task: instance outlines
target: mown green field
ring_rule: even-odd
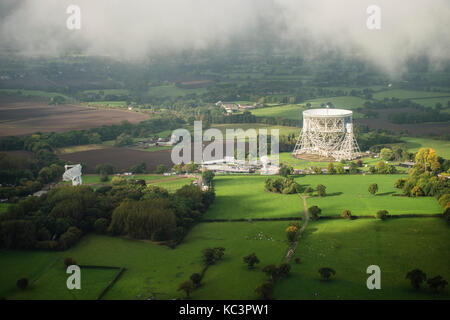
[[[243,129],[241,130],[255,129],[258,135],[258,130],[263,129],[268,129],[267,134],[270,134],[272,129],[279,129],[279,135],[288,135],[293,134],[298,135],[300,132],[300,128],[295,127],[281,126],[273,126],[264,124],[256,123],[240,123],[238,124],[212,124],[210,128],[215,128],[219,129],[222,133],[224,138],[226,138],[226,129]]]
[[[307,200],[308,206],[317,205],[322,209],[322,215],[340,215],[343,209],[350,209],[354,215],[375,215],[378,210],[386,209],[392,214],[425,213],[441,213],[442,209],[434,198],[425,197],[415,198],[391,196],[394,192],[399,194],[399,190],[393,187],[394,181],[402,175],[309,175],[294,179],[302,186],[306,187],[310,186],[314,188],[320,183],[327,187],[327,196],[322,198],[318,197],[312,197]],[[206,219],[222,219],[292,217],[298,216],[303,210],[303,202],[298,194],[286,195],[268,192],[264,191],[264,180],[268,177],[262,176],[216,176],[215,181],[216,199],[205,216]],[[371,196],[367,190],[370,183],[377,183],[379,187],[379,195]]]
[[[56,96],[60,96],[65,98],[65,99],[69,101],[73,100],[72,98],[64,94],[60,93],[43,91],[39,90],[29,90],[9,89],[0,89],[0,94],[14,95],[18,95],[20,92],[20,95],[24,96],[35,97],[44,98],[49,100],[54,97]]]
[[[159,97],[173,97],[184,96],[186,95],[195,93],[196,94],[202,94],[206,92],[207,90],[206,88],[202,88],[190,89],[179,88],[173,85],[166,85],[162,86],[150,87],[147,94],[150,96]]]
[[[191,230],[184,242],[174,249],[146,242],[91,234],[86,236],[74,247],[65,252],[0,251],[2,273],[0,277],[0,295],[10,299],[94,299],[114,276],[115,270],[81,270],[81,290],[69,291],[66,287],[67,275],[63,266],[63,257],[72,257],[80,264],[120,266],[128,268],[103,299],[147,299],[153,297],[160,299],[184,298],[183,292],[177,291],[179,285],[188,279],[191,274],[202,269],[201,251],[205,248],[221,246],[226,248],[224,258],[207,270],[202,286],[192,293],[192,299],[256,299],[254,289],[268,278],[260,271],[265,265],[282,263],[288,247],[284,232],[288,221],[256,222],[200,223]],[[450,254],[446,247],[449,240],[448,226],[439,218],[417,218],[413,219],[371,220],[333,220],[310,222],[297,248],[296,256],[301,259],[300,265],[291,260],[292,271],[290,277],[276,282],[275,299],[449,299],[449,288],[439,294],[432,294],[425,288],[417,293],[412,291],[404,275],[411,269],[420,268],[430,276],[440,275],[448,280],[450,276],[448,265]],[[369,291],[366,287],[366,268],[373,264],[381,266],[381,291]],[[317,269],[324,266],[332,267],[337,273],[335,278],[327,283],[320,281]],[[252,271],[243,263],[242,258],[254,251],[261,262]],[[27,277],[33,280],[29,289],[22,291],[15,288],[15,280],[20,277]]]
[[[125,95],[130,94],[130,91],[127,89],[101,89],[103,90],[85,90],[81,92],[84,93],[91,93],[100,94],[101,91],[102,91],[104,95]]]
[[[176,177],[164,176],[160,174],[137,174],[132,176],[126,176],[123,178],[128,179],[145,180],[147,184],[150,184],[166,188],[170,192],[176,191],[179,188],[190,183],[195,180],[194,178]],[[110,175],[108,181],[104,182],[101,181],[101,176],[96,174],[90,174],[88,175],[83,175],[82,180],[84,185],[92,185],[99,184],[110,185],[114,176],[115,175]],[[69,184],[72,182],[64,182],[64,184]],[[0,212],[2,210],[0,205]]]
[[[403,175],[321,175],[317,176],[311,175],[299,178],[295,180],[302,185],[306,185],[314,188],[319,184],[324,184],[327,188],[327,196],[322,198],[320,197],[312,197],[307,200],[308,206],[313,205],[319,206],[322,210],[322,215],[340,215],[342,211],[347,209],[351,210],[353,215],[375,215],[377,211],[386,209],[392,214],[427,214],[442,213],[442,209],[435,198],[429,197],[420,197],[416,198],[408,197],[396,197],[391,195],[402,192],[394,187],[393,183]],[[378,194],[374,196],[368,192],[368,186],[373,183],[378,183]]]
[[[409,153],[410,152],[417,152],[421,148],[432,148],[436,151],[437,155],[442,157],[446,159],[450,159],[450,141],[446,140],[438,140],[426,138],[402,137],[401,139],[407,143],[405,145]]]
[[[272,107],[268,107],[255,109],[251,110],[251,113],[256,116],[277,117],[288,119],[298,120],[300,125],[300,121],[302,118],[302,112],[307,108],[303,105],[289,104],[291,105],[287,105]]]
[[[280,299],[450,299],[450,291],[448,286],[443,293],[436,294],[431,292],[425,283],[420,291],[414,291],[405,276],[408,271],[418,268],[424,271],[429,278],[440,275],[449,282],[450,276],[450,269],[447,264],[450,259],[450,252],[447,245],[450,240],[449,228],[441,219],[433,218],[417,218],[413,219],[393,219],[384,221],[360,219],[351,221],[343,220],[312,222],[307,228],[297,248],[296,255],[301,260],[300,264],[292,263],[291,276],[278,282],[275,288],[275,298]],[[369,265],[378,265],[381,269],[381,290],[368,290],[366,284],[369,275],[365,272]],[[337,273],[332,281],[326,282],[321,281],[318,269],[325,266],[333,268]]]
[[[175,179],[171,180],[167,179],[166,181],[159,181],[151,182],[150,180],[150,184],[165,188],[166,189],[170,192],[173,192],[182,187],[190,184],[196,179],[192,178],[182,178],[180,179]]]
[[[127,107],[127,102],[125,101],[97,101],[93,102],[85,103],[88,105],[98,105],[108,107],[118,107],[123,108]]]
[[[411,100],[414,102],[422,105],[425,107],[433,108],[435,107],[437,103],[441,103],[441,104],[443,108],[447,107],[448,108],[442,111],[447,112],[449,112],[448,105],[448,104],[450,101],[450,96],[446,97],[436,98],[413,99]]]
[[[364,103],[366,100],[358,97],[350,96],[340,96],[342,97],[337,97],[321,98],[309,100],[304,103],[306,106],[306,103],[311,103],[311,108],[321,108],[321,104],[327,104],[328,102],[332,102],[335,108],[353,109],[361,107],[363,107]]]
[[[290,152],[283,152],[279,154],[279,160],[280,164],[289,165],[296,169],[307,169],[317,166],[323,168],[327,168],[329,162],[319,162],[313,161],[294,158]],[[380,160],[380,158],[373,158],[367,157],[361,159],[363,162],[363,167],[359,168],[362,171],[368,171],[370,166],[375,166]],[[407,169],[399,167],[396,167],[400,174],[402,172],[407,172]],[[397,162],[390,162],[394,164],[397,164]],[[335,167],[337,164],[337,162],[334,162]],[[272,160],[274,158],[271,156]],[[364,167],[367,165],[369,167]]]
[[[373,96],[374,99],[381,100],[385,98],[391,98],[393,97],[401,99],[412,99],[425,98],[446,97],[450,97],[450,92],[434,92],[414,90],[393,89],[391,90],[387,90],[375,93]]]
[[[308,100],[301,104],[289,104],[281,106],[268,107],[251,110],[251,113],[257,116],[277,117],[289,119],[299,120],[299,124],[302,117],[302,112],[307,109],[306,106],[307,103],[311,103],[311,108],[322,108],[321,104],[327,104],[328,102],[332,102],[335,108],[356,109],[354,108],[362,107],[366,100],[358,97],[348,96],[342,96],[340,97],[321,98]]]
[[[7,211],[7,209],[9,205],[10,204],[4,203],[0,203],[0,214]]]
[[[127,271],[107,294],[104,299],[148,299],[154,294],[159,299],[170,299],[183,297],[184,293],[177,291],[179,285],[188,279],[192,273],[201,271],[202,267],[201,252],[204,248],[222,246],[226,248],[224,260],[209,268],[203,280],[203,285],[191,295],[195,299],[256,299],[254,288],[266,278],[259,268],[250,271],[242,261],[242,257],[252,252],[257,252],[262,264],[280,263],[287,247],[283,232],[288,222],[276,222],[268,224],[263,222],[250,224],[246,223],[202,223],[194,227],[181,245],[174,249],[142,241],[137,241],[105,236],[91,235],[84,237],[78,245],[66,252],[58,253],[7,251],[0,252],[2,273],[0,277],[0,293],[11,299],[94,299],[113,276],[111,271],[97,270],[96,274],[82,269],[81,280],[82,289],[75,293],[66,289],[67,276],[62,266],[64,257],[72,257],[80,264],[109,265],[126,267]],[[35,279],[30,288],[23,292],[14,288],[16,279],[23,276]],[[264,236],[262,240],[255,239],[260,231]],[[20,268],[14,269],[15,264],[20,264]]]

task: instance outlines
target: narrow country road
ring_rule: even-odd
[[[304,218],[304,223],[302,227],[299,231],[297,237],[295,241],[291,246],[286,256],[286,263],[289,263],[290,260],[295,253],[296,248],[301,237],[308,224],[309,220],[309,216],[308,212],[306,199],[309,197],[304,195],[302,196],[301,196],[303,200],[304,212],[305,220]]]

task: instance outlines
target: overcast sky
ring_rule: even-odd
[[[450,45],[450,0],[370,0],[147,0],[0,0],[0,41],[2,49],[12,49],[24,54],[58,55],[73,47],[81,48],[84,53],[96,55],[111,55],[120,58],[142,58],[152,54],[171,51],[206,49],[212,47],[226,47],[231,41],[244,40],[248,37],[281,41],[304,54],[312,55],[323,50],[336,50],[340,52],[365,58],[389,72],[401,72],[405,59],[414,55],[427,54],[437,69],[443,61],[448,61]],[[68,30],[66,26],[67,15],[66,10],[70,4],[80,5],[82,30]],[[366,26],[367,15],[366,10],[371,3],[381,7],[381,30],[369,30]]]

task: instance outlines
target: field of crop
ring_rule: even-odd
[[[98,105],[106,107],[116,107],[123,108],[127,107],[127,105],[126,101],[97,101],[93,102],[90,102],[86,104],[90,106],[92,105],[94,106]]]
[[[93,93],[98,94],[102,91],[104,95],[126,95],[130,93],[131,92],[127,89],[104,89],[100,90],[86,90],[81,93]]]
[[[105,148],[107,146],[100,144],[91,144],[87,145],[82,145],[66,147],[59,148],[55,151],[59,154],[70,154],[70,153],[86,151],[93,150],[97,150]]]
[[[322,209],[322,215],[337,216],[345,209],[350,209],[354,215],[375,215],[378,210],[386,209],[392,214],[425,213],[441,213],[442,209],[438,204],[435,198],[425,197],[416,198],[402,197],[395,197],[391,195],[400,192],[392,186],[397,178],[403,177],[399,175],[310,175],[294,179],[305,188],[309,186],[314,188],[320,183],[327,187],[327,197],[314,197],[307,199],[308,206],[317,205]],[[216,176],[215,181],[216,199],[206,214],[205,219],[271,218],[282,217],[297,217],[303,210],[303,204],[299,195],[286,195],[268,192],[264,191],[264,184],[265,176]],[[377,183],[379,187],[379,194],[373,197],[367,190],[370,183]],[[231,205],[234,210],[229,210]]]
[[[332,102],[335,108],[353,109],[357,108],[362,107],[364,103],[366,100],[358,97],[350,96],[341,96],[341,97],[319,98],[306,101],[304,104],[309,103],[311,103],[311,108],[321,108],[322,103],[323,104],[327,104],[328,102]]]
[[[444,292],[437,294],[432,293],[424,283],[422,290],[414,291],[405,276],[408,271],[418,268],[424,271],[429,278],[438,275],[449,281],[450,277],[450,269],[447,264],[450,259],[450,252],[446,246],[450,238],[448,227],[441,219],[431,218],[419,219],[395,219],[384,221],[363,219],[350,221],[345,220],[312,222],[307,228],[297,248],[296,255],[302,261],[298,264],[292,262],[291,277],[278,281],[275,290],[275,298],[281,299],[450,299],[450,291],[447,287]],[[381,290],[367,290],[366,281],[369,276],[365,271],[369,265],[378,265],[381,270]],[[328,282],[321,281],[318,269],[325,266],[333,268],[336,272],[334,279]]]
[[[133,147],[129,147],[129,149],[141,151],[150,152],[161,151],[166,150],[170,150],[174,147],[170,146],[154,146],[145,148]]]

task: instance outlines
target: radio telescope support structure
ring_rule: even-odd
[[[348,110],[323,108],[324,109],[311,109],[303,112],[303,127],[293,152],[294,157],[309,159],[318,158],[327,161],[332,161],[351,160],[361,156],[361,151],[353,134],[352,111]]]
[[[74,186],[78,186],[82,184],[81,172],[82,166],[79,164],[75,165],[66,165],[64,166],[66,171],[64,172],[63,177],[63,181],[72,181],[72,185]]]

